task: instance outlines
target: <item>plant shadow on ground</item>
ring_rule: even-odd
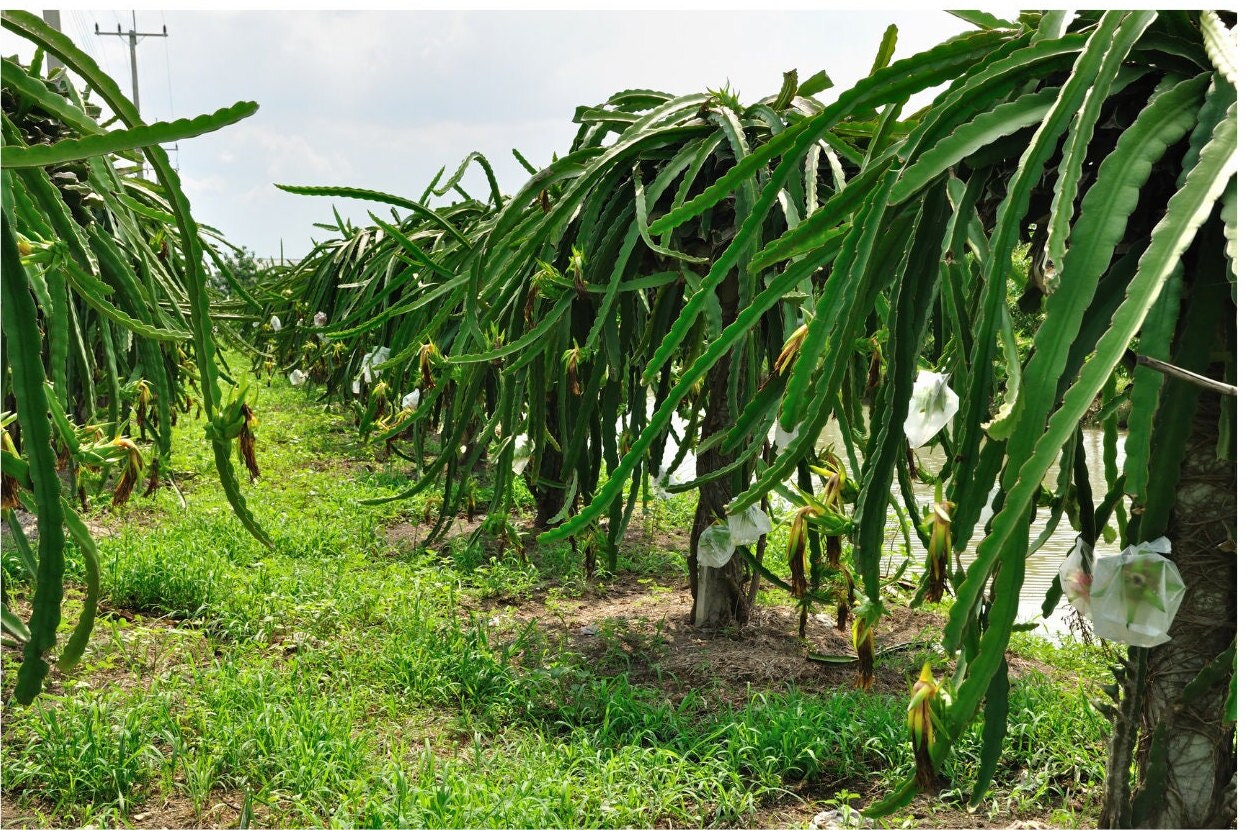
[[[878,627],[876,683],[870,693],[854,689],[855,668],[809,661],[809,652],[849,656],[848,636],[825,615],[812,615],[804,642],[796,637],[796,613],[781,596],[766,595],[747,626],[711,637],[690,626],[684,572],[691,499],[656,504],[635,520],[622,547],[616,578],[585,577],[580,556],[567,545],[536,546],[527,558],[501,554],[471,537],[479,521],[460,517],[435,551],[420,546],[436,496],[367,507],[360,499],[398,494],[408,483],[404,465],[383,461],[356,443],[350,422],[280,381],[259,390],[261,480],[245,491],[275,545],[266,551],[239,527],[214,484],[211,454],[188,418],[174,460],[183,493],[168,488],[115,514],[101,503],[90,519],[98,530],[103,587],[100,619],[80,668],[51,676],[48,693],[28,708],[8,703],[21,655],[6,647],[3,665],[3,825],[257,826],[805,826],[815,813],[845,804],[862,806],[902,781],[912,765],[904,723],[908,689],[924,659],[947,666],[938,648],[940,616],[899,608]],[[1023,636],[1011,661],[1013,715],[995,791],[975,814],[964,810],[978,739],[962,742],[945,768],[948,786],[885,822],[894,826],[1000,826],[1022,817],[1067,827],[1094,824],[1108,726],[1088,703],[1112,656],[1075,643],[1059,649]],[[30,589],[7,564],[4,577],[22,611]],[[65,628],[81,613],[81,590],[71,590]]]

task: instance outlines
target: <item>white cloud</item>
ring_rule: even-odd
[[[230,128],[228,133],[222,133],[231,146],[227,153],[248,157],[267,179],[274,182],[284,182],[301,178],[336,178],[351,174],[354,169],[348,153],[317,139],[315,135],[304,134],[262,123],[243,122]]]
[[[920,11],[727,12],[707,10],[676,12],[315,12],[291,10],[276,12],[137,12],[140,30],[168,25],[169,39],[147,38],[138,45],[143,112],[149,119],[192,116],[244,99],[260,102],[259,114],[219,132],[180,142],[177,159],[198,215],[237,242],[270,257],[284,239],[288,255],[306,250],[313,223],[331,218],[331,204],[359,222],[366,222],[366,204],[295,196],[278,191],[273,182],[356,186],[419,195],[440,166],[452,171],[469,151],[479,150],[492,162],[504,192],[513,192],[528,176],[510,154],[515,147],[537,165],[566,152],[577,127],[570,121],[576,105],[600,103],[617,90],[647,86],[682,95],[722,84],[728,77],[747,103],[777,91],[783,71],[796,67],[803,78],[825,68],[837,84],[825,101],[867,71],[888,22],[901,25],[898,57],[926,48],[968,27],[950,16]],[[112,71],[122,89],[129,90],[128,55],[121,38],[97,38],[92,31],[94,21],[107,31],[130,21],[130,12],[71,12],[65,31]],[[485,197],[484,177],[473,171],[467,180],[470,193]],[[0,35],[0,50],[15,52],[12,35]]]
[[[222,194],[226,192],[227,186],[226,180],[222,175],[214,174],[203,177],[197,176],[182,170],[179,174],[183,189],[192,203],[198,198],[211,194]]]

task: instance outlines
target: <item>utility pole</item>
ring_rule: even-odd
[[[60,10],[44,10],[42,14],[44,20],[47,25],[58,32],[62,31]],[[58,58],[53,55],[48,55],[47,65],[49,74],[63,65]]]
[[[140,110],[139,91],[139,84],[137,72],[137,54],[136,49],[139,39],[145,37],[168,37],[167,26],[162,26],[162,33],[145,33],[136,31],[137,27],[136,15],[132,10],[132,28],[127,32],[123,32],[119,23],[116,32],[101,32],[97,21],[95,25],[95,33],[99,36],[116,36],[128,38],[130,53],[132,81],[132,101],[136,110]]]

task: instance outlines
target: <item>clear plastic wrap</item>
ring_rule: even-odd
[[[1102,555],[1096,558],[1090,592],[1091,616],[1095,633],[1102,637],[1136,646],[1153,647],[1171,639],[1167,633],[1185,593],[1185,586],[1176,565],[1164,555],[1170,552],[1172,546],[1165,536],[1153,541],[1128,547],[1119,554]]]
[[[698,538],[697,550],[698,564],[705,567],[720,568],[727,564],[735,550],[730,530],[726,524],[716,522],[705,529]]]

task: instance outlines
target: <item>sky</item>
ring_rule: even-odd
[[[190,117],[244,100],[259,102],[259,112],[241,123],[179,143],[174,159],[197,218],[262,257],[299,258],[328,233],[313,226],[333,221],[333,207],[358,225],[369,223],[367,211],[385,209],[363,202],[293,195],[277,190],[275,183],[361,187],[418,198],[441,166],[452,172],[469,152],[480,151],[491,162],[503,193],[515,192],[529,176],[510,153],[515,148],[538,167],[567,151],[578,127],[571,121],[576,106],[598,104],[624,88],[650,88],[679,95],[732,85],[746,104],[778,92],[784,70],[797,69],[801,80],[825,69],[837,86],[819,96],[825,103],[868,71],[888,23],[900,26],[896,58],[920,52],[970,27],[943,11],[910,9],[893,11],[366,11],[136,11],[138,32],[168,32],[168,37],[144,37],[137,48],[141,111],[146,121]],[[94,34],[131,29],[131,11],[63,11],[61,28],[129,92],[130,84],[128,38]],[[25,42],[6,32],[0,34],[0,53],[29,56]],[[468,177],[465,189],[482,199],[488,194],[482,174]]]

